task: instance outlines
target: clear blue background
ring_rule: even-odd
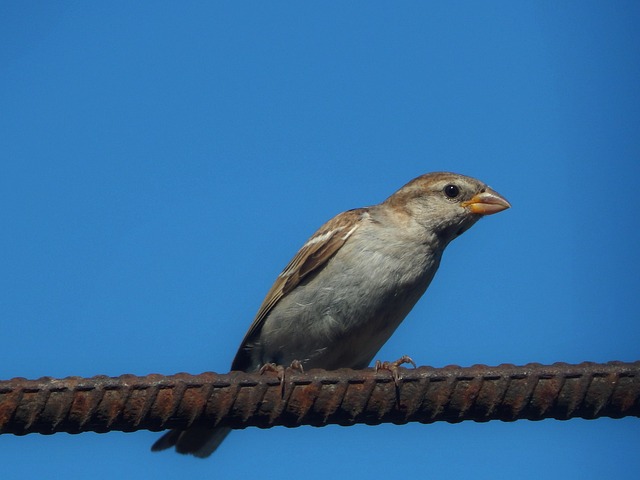
[[[449,170],[481,178],[513,202],[512,210],[485,219],[449,247],[432,287],[378,356],[390,360],[405,354],[428,366],[570,361],[640,360],[638,215],[640,207],[640,3],[631,1],[587,2],[2,2],[0,6],[0,378],[134,373],[225,372],[267,289],[296,250],[324,221],[343,210],[379,202],[413,177],[430,171]],[[0,436],[2,478],[254,478],[520,478],[637,478],[640,467],[640,424],[638,418],[531,422],[247,430],[232,434],[213,458],[203,461],[169,452],[148,452],[158,433]]]

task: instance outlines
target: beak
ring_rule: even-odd
[[[490,188],[486,188],[484,192],[476,194],[474,197],[467,201],[461,203],[462,206],[466,208],[471,212],[475,214],[488,215],[495,214],[511,207],[510,203],[506,199]]]

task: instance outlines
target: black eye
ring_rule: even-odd
[[[456,187],[458,186],[451,184],[449,184],[444,187],[444,192],[446,196],[452,199],[457,197],[458,196],[460,192],[459,187]]]

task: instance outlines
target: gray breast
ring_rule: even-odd
[[[270,362],[287,365],[294,360],[299,360],[308,368],[332,369],[341,367],[364,368],[409,312],[428,286],[437,268],[439,258],[426,244],[406,243],[394,238],[363,242],[356,237],[344,245],[322,269],[279,301],[266,320],[253,353],[254,361],[259,364]],[[362,248],[363,245],[378,245],[378,249]],[[367,228],[356,234],[367,235]]]

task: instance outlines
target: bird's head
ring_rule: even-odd
[[[423,175],[414,179],[401,188],[384,202],[397,211],[405,213],[414,221],[436,236],[445,245],[468,229],[483,216],[500,212],[511,206],[506,199],[483,183],[473,178],[458,174],[446,172],[437,172]]]

